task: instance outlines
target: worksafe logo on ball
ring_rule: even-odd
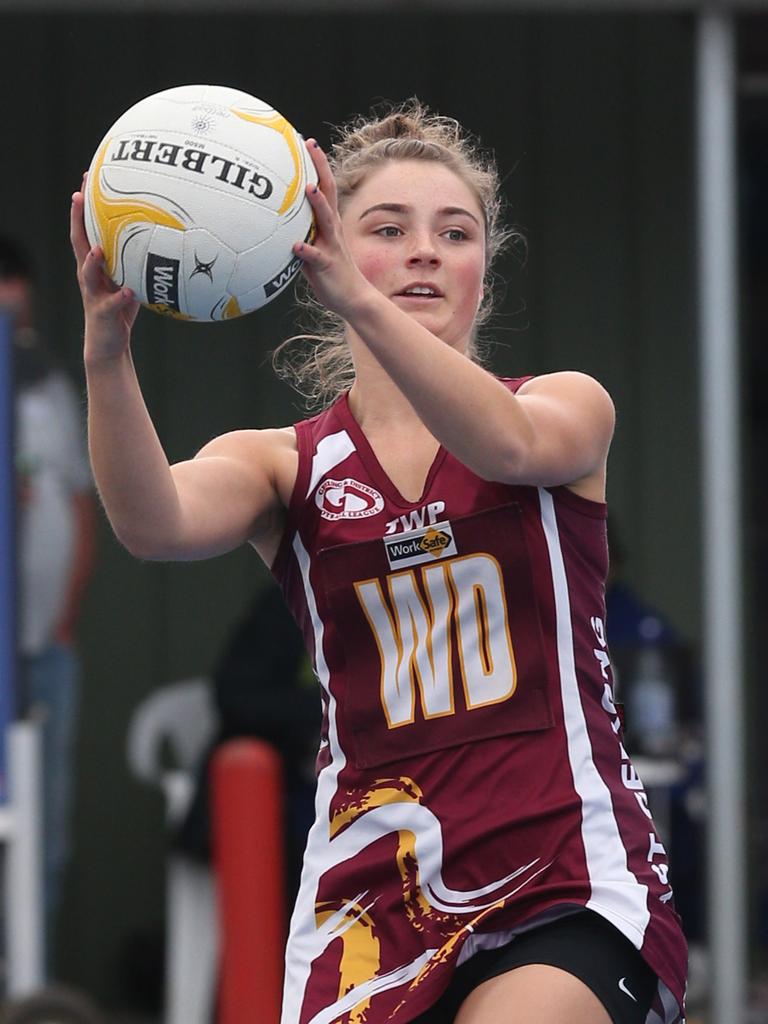
[[[342,480],[327,479],[318,488],[315,497],[315,501],[323,519],[332,521],[343,519],[359,519],[376,515],[384,509],[384,500],[379,492],[365,484],[351,478],[346,478]]]
[[[283,289],[287,283],[289,283],[298,272],[302,265],[302,261],[300,257],[294,256],[286,266],[271,280],[264,285],[265,298],[269,298]],[[316,227],[314,219],[313,219],[304,241],[311,244],[314,240],[316,233]]]
[[[384,544],[390,568],[395,569],[432,561],[458,553],[450,522],[446,521],[434,525],[392,538],[384,537]]]
[[[277,293],[297,274],[302,264],[302,260],[298,257],[294,257],[275,277],[264,285],[264,295],[268,298]]]
[[[179,274],[180,260],[169,258],[151,252],[147,254],[146,275],[146,283],[147,301],[151,304],[159,304],[180,312],[179,299]]]

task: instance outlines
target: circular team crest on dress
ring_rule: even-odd
[[[384,501],[381,494],[369,486],[351,478],[342,480],[327,479],[317,488],[315,500],[323,519],[330,520],[366,518],[380,513],[384,507]]]

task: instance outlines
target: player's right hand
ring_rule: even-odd
[[[81,189],[72,195],[70,238],[77,265],[77,277],[83,304],[85,319],[85,362],[108,360],[123,354],[129,347],[131,330],[139,309],[139,303],[130,289],[118,287],[109,277],[106,271],[103,249],[99,246],[91,247],[86,234],[84,220],[84,190],[86,178],[84,174]]]

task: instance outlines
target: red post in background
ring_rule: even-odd
[[[217,877],[220,928],[222,943],[217,1024],[278,1024],[280,1016],[286,930],[282,776],[280,757],[268,743],[251,738],[228,741],[214,756],[212,764],[212,818],[214,859]]]

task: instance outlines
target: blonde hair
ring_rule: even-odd
[[[486,259],[483,299],[479,308],[468,356],[478,362],[482,360],[477,330],[491,315],[493,303],[493,263],[508,242],[522,243],[522,237],[516,230],[503,226],[498,172],[493,158],[482,151],[476,141],[453,119],[433,113],[415,97],[397,106],[390,105],[379,113],[359,117],[339,129],[339,138],[330,146],[329,161],[336,181],[340,211],[371,171],[388,161],[409,160],[434,161],[448,167],[472,189],[484,214]],[[316,300],[303,277],[299,283],[297,303],[310,317],[311,329],[282,343],[274,353],[273,364],[279,377],[288,381],[307,401],[308,408],[325,408],[354,382],[354,368],[345,335],[345,324],[342,318],[328,310]],[[303,346],[293,345],[298,341],[308,342]]]

